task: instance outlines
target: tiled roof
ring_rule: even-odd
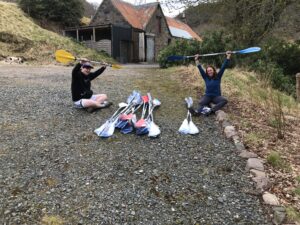
[[[155,10],[158,4],[159,3],[151,3],[143,5],[137,6],[135,6],[129,3],[123,1],[117,0],[111,0],[113,4],[119,11],[124,17],[128,22],[130,24],[134,27],[140,29],[144,29]]]
[[[201,40],[201,38],[186,24],[180,21],[173,18],[167,17],[166,17],[169,28],[171,32],[172,36],[184,38],[190,39],[195,38],[193,39]]]
[[[144,30],[146,27],[149,21],[156,9],[159,4],[158,2],[145,4],[136,6],[121,0],[111,0],[112,3],[116,8],[123,16],[127,21],[130,25],[136,28]],[[172,18],[166,16],[167,23],[172,36],[177,37],[189,39],[195,38],[193,39],[201,40],[201,38],[186,24],[182,22]]]

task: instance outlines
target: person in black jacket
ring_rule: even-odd
[[[75,108],[86,108],[90,112],[98,108],[102,108],[107,107],[112,104],[107,101],[107,94],[94,94],[91,88],[91,81],[100,75],[106,68],[106,64],[102,67],[94,72],[90,72],[93,68],[92,64],[86,59],[82,59],[79,63],[77,63],[73,69],[72,74],[72,81],[71,85],[72,99],[74,103]]]

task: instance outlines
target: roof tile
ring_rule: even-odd
[[[136,28],[144,30],[146,27],[149,21],[156,9],[159,4],[158,2],[145,4],[136,6],[126,2],[119,0],[111,0],[113,4],[124,17],[130,25]],[[170,29],[171,33],[172,34],[176,36],[176,34],[184,34],[181,37],[187,38],[191,36],[193,38],[198,39],[196,40],[201,40],[201,38],[186,24],[180,21],[173,18],[167,17],[166,16],[167,23]]]

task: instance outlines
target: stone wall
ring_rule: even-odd
[[[101,5],[98,9],[90,24],[92,26],[102,25],[111,24],[130,27],[130,25],[124,18],[121,14],[113,5],[110,0],[104,0]]]
[[[165,17],[160,6],[159,5],[156,11],[155,11],[146,28],[146,33],[150,33],[155,35],[155,61],[157,61],[157,58],[159,53],[164,47],[168,45],[168,39],[171,39],[170,33],[168,27]],[[158,18],[161,18],[161,32],[159,32],[158,22]]]

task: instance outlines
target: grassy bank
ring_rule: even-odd
[[[12,3],[0,2],[1,13],[0,18],[0,60],[9,56],[22,57],[26,61],[32,63],[37,63],[48,64],[54,62],[54,52],[58,49],[65,49],[80,57],[86,57],[95,60],[100,60],[111,61],[111,59],[95,51],[88,49],[75,41],[44,29],[39,26],[18,7],[17,4]]]
[[[232,69],[225,72],[222,83],[222,94],[229,99],[229,104],[225,107],[224,111],[228,113],[231,121],[236,127],[248,151],[254,152],[266,161],[267,172],[272,184],[271,191],[277,195],[280,199],[282,204],[288,207],[288,211],[295,210],[291,219],[295,220],[300,220],[299,190],[300,184],[299,180],[300,168],[299,158],[300,138],[300,104],[296,102],[294,98],[271,88],[269,81],[261,80],[257,74],[239,69]],[[185,89],[189,90],[190,96],[199,98],[204,92],[204,83],[195,65],[187,67],[178,67],[176,73],[180,75],[179,79],[184,83]],[[173,73],[174,68],[170,68],[170,72]]]

